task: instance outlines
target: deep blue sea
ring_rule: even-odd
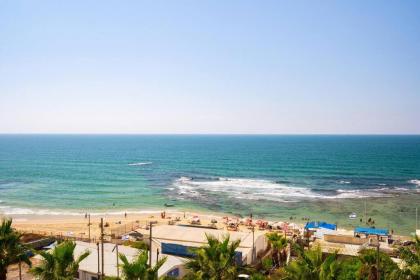
[[[158,135],[0,135],[0,212],[6,214],[61,213],[129,211],[135,212],[162,208],[164,203],[173,203],[177,209],[207,210],[244,215],[251,213],[258,216],[300,219],[304,217],[331,219],[349,226],[348,212],[362,213],[362,204],[367,200],[370,214],[385,226],[398,226],[409,230],[414,222],[412,212],[420,203],[420,136],[294,136]]]

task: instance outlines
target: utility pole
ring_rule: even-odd
[[[365,209],[364,214],[365,218],[365,222],[367,225],[367,212],[366,199],[364,202],[364,211]]]
[[[100,279],[100,253],[99,246],[99,242],[96,243],[97,247],[97,271],[98,279]]]
[[[377,249],[377,279],[380,280],[380,249],[379,251],[380,246],[379,239],[379,235],[377,235],[377,242],[378,240]]]
[[[19,273],[19,280],[22,280],[22,273],[21,262],[20,259],[18,263]]]
[[[116,251],[116,256],[117,272],[117,277],[119,280],[119,256],[118,249],[118,245],[117,243],[112,251],[112,253],[115,249]]]
[[[103,218],[101,218],[101,232],[100,236],[101,244],[101,279],[105,278],[104,277],[104,231]]]
[[[90,244],[91,241],[91,232],[90,225],[91,227],[90,213],[88,215],[88,238]]]
[[[255,230],[255,226],[253,224],[252,229],[252,243],[253,241],[252,246],[252,263],[254,263],[255,259],[255,232],[254,234]]]
[[[149,247],[149,267],[152,267],[152,222],[149,222],[149,244],[150,242]]]

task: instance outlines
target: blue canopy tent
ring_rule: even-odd
[[[315,230],[320,228],[332,230],[337,230],[337,226],[336,224],[332,224],[322,221],[318,221],[320,222],[307,222],[305,226],[305,229],[308,230]]]
[[[389,233],[388,229],[367,228],[361,227],[356,227],[354,231],[355,236],[356,234],[360,234],[371,235],[388,236],[389,234]]]

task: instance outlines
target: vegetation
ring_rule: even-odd
[[[360,260],[356,257],[349,257],[342,259],[340,262],[340,271],[337,278],[339,280],[355,280],[358,274],[358,270],[360,269],[361,264]]]
[[[158,271],[162,265],[166,262],[166,257],[161,259],[151,268],[148,264],[148,251],[144,250],[131,262],[130,262],[125,255],[119,253],[119,257],[122,262],[121,266],[123,279],[126,280],[153,280],[158,279]]]
[[[196,256],[188,262],[187,261],[186,266],[190,271],[184,279],[196,279],[219,280],[225,280],[236,279],[238,272],[238,266],[236,263],[236,250],[239,246],[241,240],[231,241],[229,236],[225,236],[221,241],[211,235],[207,235],[207,245],[193,251]]]
[[[399,256],[403,262],[403,266],[399,275],[403,279],[411,279],[420,280],[420,240],[418,236],[415,236],[414,244],[409,247],[401,247],[399,250]]]
[[[286,275],[284,279],[296,280],[305,279],[322,280],[337,279],[340,268],[340,264],[337,258],[337,254],[335,253],[328,255],[328,257],[324,258],[320,246],[317,246],[313,248],[306,251],[299,247],[296,247],[298,252],[298,258],[285,267],[284,271]]]
[[[415,242],[410,248],[402,247],[399,251],[399,255],[403,262],[402,270],[386,253],[379,252],[380,279],[377,279],[377,249],[363,249],[357,257],[338,257],[338,252],[323,254],[319,245],[307,250],[292,243],[292,247],[297,253],[297,258],[285,265],[287,242],[285,238],[275,233],[269,233],[267,237],[272,248],[271,258],[262,259],[261,270],[250,273],[252,279],[260,280],[265,279],[300,280],[355,280],[420,280],[420,239],[416,238]],[[187,263],[187,267],[191,271],[185,278],[186,280],[193,279],[236,279],[239,270],[244,268],[237,266],[234,260],[234,248],[227,245],[231,244],[228,237],[220,241],[208,235],[208,244],[194,252],[198,255]],[[230,261],[226,261],[226,256],[230,256]],[[278,267],[274,272],[272,267]]]
[[[374,249],[363,249],[357,257],[339,257],[337,252],[323,255],[321,248],[317,246],[306,250],[295,244],[290,244],[291,248],[297,253],[297,257],[287,264],[287,248],[289,244],[288,240],[277,233],[268,233],[267,238],[272,250],[270,256],[261,260],[260,267],[245,267],[238,265],[236,258],[236,251],[241,241],[231,241],[229,236],[225,236],[220,240],[210,235],[207,236],[207,244],[193,251],[195,257],[186,262],[186,267],[189,271],[183,279],[188,280],[194,279],[203,280],[230,280],[237,279],[239,273],[245,273],[255,280],[271,279],[292,280],[353,280],[420,280],[420,239],[416,236],[412,245],[399,248],[398,255],[402,262],[399,267],[386,253],[379,252],[379,279],[378,278],[378,252]],[[90,253],[86,251],[75,259],[74,252],[76,244],[70,241],[66,241],[61,243],[49,252],[41,251],[39,253],[43,259],[40,265],[32,268],[30,272],[39,280],[73,280],[78,271],[79,265]],[[0,280],[7,280],[7,267],[11,264],[23,262],[31,265],[28,255],[28,250],[22,243],[22,235],[13,229],[11,220],[3,220],[0,227]],[[125,244],[139,249],[139,255],[131,261],[123,254],[119,255],[122,280],[157,280],[159,270],[167,259],[162,257],[152,268],[148,264],[148,253],[144,242],[131,242]],[[159,279],[169,280],[174,278],[165,276]],[[106,279],[119,280],[114,277],[106,277]]]
[[[269,233],[266,235],[272,250],[272,263],[274,267],[280,267],[284,264],[285,264],[287,257],[287,251],[286,251],[288,244],[287,238],[284,236],[280,235],[276,232],[272,232],[274,233]]]
[[[144,241],[140,240],[141,241],[126,241],[122,244],[125,246],[127,246],[141,250],[148,250],[148,246]]]
[[[358,257],[348,257],[339,259],[336,252],[325,256],[323,255],[320,246],[315,247],[305,251],[301,248],[297,248],[298,253],[298,257],[284,268],[277,271],[277,274],[272,274],[269,279],[276,279],[301,280],[305,279],[324,280],[377,280],[377,251],[373,249],[365,249],[360,252]],[[420,279],[420,278],[407,277],[390,258],[387,254],[380,252],[379,256],[380,264],[380,279],[388,280],[409,279]]]
[[[69,241],[65,241],[55,247],[51,252],[45,251],[40,251],[39,253],[43,259],[40,265],[32,268],[31,272],[35,277],[36,279],[43,280],[73,280],[75,275],[77,274],[80,262],[86,258],[91,252],[85,251],[79,256],[75,259],[74,254],[74,250],[76,246],[76,243]]]
[[[377,258],[378,256],[376,250],[372,249],[363,249],[359,254],[359,259],[361,264],[358,271],[357,276],[360,279],[378,280],[377,275]],[[380,279],[405,279],[399,277],[400,271],[396,263],[392,261],[390,257],[386,254],[382,252],[379,253],[380,269]]]
[[[18,262],[20,267],[21,262],[25,262],[29,265],[32,265],[27,254],[26,255],[27,250],[20,242],[21,238],[21,234],[16,231],[12,228],[12,220],[2,220],[0,228],[0,280],[7,280],[7,269],[9,265]]]

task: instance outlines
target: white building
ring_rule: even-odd
[[[76,258],[86,250],[90,251],[90,255],[80,263],[79,270],[78,279],[83,280],[98,280],[98,253],[96,243],[90,243],[77,241],[74,254]],[[183,267],[185,260],[179,257],[169,256],[163,254],[159,254],[159,259],[160,259],[166,256],[167,259],[163,266],[159,269],[158,273],[159,277],[162,276],[169,275],[177,277],[181,277],[186,273]],[[109,243],[104,243],[104,271],[106,276],[117,276],[117,257],[115,249],[114,251],[115,244]],[[120,245],[118,247],[118,251],[126,256],[131,262],[139,253],[138,249]],[[152,252],[152,266],[156,264],[157,252]],[[121,275],[121,269],[120,271],[120,277]]]
[[[226,231],[226,230],[177,225],[160,225],[152,227],[152,232],[153,241],[152,246],[152,250],[159,248],[162,253],[181,256],[185,256],[190,251],[189,248],[196,248],[207,244],[206,233],[220,239],[229,234],[232,241],[239,239],[241,241],[237,250],[240,254],[242,264],[250,264],[252,261],[252,246],[255,245],[255,255],[267,248],[267,241],[264,232],[258,231],[254,231],[254,238],[252,232]],[[144,230],[136,230],[142,232],[145,236],[149,236],[149,232]]]

